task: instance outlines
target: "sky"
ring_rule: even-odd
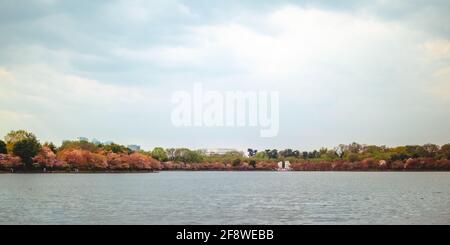
[[[160,1],[118,0],[112,1],[0,0],[0,136],[14,129],[24,129],[34,132],[41,141],[52,141],[59,145],[64,140],[81,136],[125,144],[137,144],[148,150],[156,146],[202,148],[291,148],[307,150],[354,142],[389,146],[432,143],[441,144],[450,142],[450,1],[232,1]],[[279,132],[276,137],[262,139],[256,127],[175,127],[171,122],[171,97],[176,90],[191,91],[195,83],[201,83],[204,89],[219,91],[278,91],[280,96]]]

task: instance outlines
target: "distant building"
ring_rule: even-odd
[[[138,145],[129,145],[126,147],[133,151],[138,151],[142,148]]]
[[[88,141],[90,140],[86,137],[78,137],[77,140],[80,141]]]
[[[94,138],[94,139],[91,140],[91,143],[98,145],[102,143],[98,140]]]
[[[278,162],[278,171],[287,171],[291,170],[290,166],[290,162],[288,161],[282,161]]]
[[[243,152],[239,151],[235,149],[223,148],[214,148],[212,149],[203,149],[201,150],[204,154],[208,156],[215,155],[224,155],[230,153],[234,153],[238,154],[243,155]]]

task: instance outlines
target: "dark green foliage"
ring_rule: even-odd
[[[270,158],[268,159],[274,159],[278,158],[278,150],[274,149],[270,150],[271,149],[266,149],[265,151],[266,155]]]
[[[252,149],[250,148],[247,150],[248,152],[249,157],[252,157],[256,155],[258,151],[256,149]]]
[[[426,157],[428,154],[424,147],[423,146],[415,145],[408,145],[406,146],[405,147],[405,153],[411,158]]]
[[[159,160],[160,161],[167,161],[168,159],[168,157],[166,151],[161,147],[155,147],[151,153],[151,156],[155,159]]]
[[[279,152],[279,156],[280,154],[281,156],[286,158],[290,157],[294,157],[296,158],[300,157],[300,152],[298,150],[286,149],[284,150]]]
[[[95,144],[84,140],[80,140],[72,141],[66,140],[68,141],[63,141],[63,142],[59,150],[72,149],[77,149],[86,150],[92,152],[94,152],[98,150],[98,146]]]
[[[14,131],[15,130],[11,131],[4,137],[7,146],[7,150],[8,152],[12,152],[15,143],[16,143],[22,140],[27,139],[37,139],[35,135],[33,133],[25,131],[26,130],[20,130]]]
[[[390,158],[392,160],[390,161],[394,161],[401,160],[402,161],[408,158],[408,157],[409,156],[404,153],[394,153],[396,154],[392,154]]]
[[[33,160],[32,162],[32,157],[36,156],[37,155],[39,151],[41,146],[37,140],[33,138],[28,138],[30,139],[24,139],[19,141],[15,143],[12,150],[15,155],[20,157],[25,165],[28,168],[32,166]]]
[[[103,145],[102,147],[105,151],[109,152],[118,153],[128,153],[132,151],[126,147],[125,146],[113,143],[109,143],[111,144]]]
[[[6,143],[4,141],[0,140],[0,154],[6,154],[7,152]]]
[[[185,162],[187,162],[198,163],[203,161],[203,157],[201,153],[197,151],[188,150],[182,158]]]
[[[358,154],[356,153],[351,153],[348,155],[348,159],[350,162],[354,162],[360,160],[361,160]]]
[[[168,160],[180,162],[199,163],[203,161],[204,160],[204,156],[200,151],[196,151],[185,148],[171,148],[166,150],[166,152]]]
[[[57,147],[51,142],[46,142],[42,145],[47,147],[54,153],[58,152],[57,151]]]
[[[439,154],[441,158],[450,160],[450,144],[446,144],[442,146],[439,151]]]
[[[233,159],[232,165],[235,167],[240,165],[241,164],[241,160],[239,159],[235,159],[234,161]]]

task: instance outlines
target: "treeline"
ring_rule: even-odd
[[[308,151],[302,151],[287,149],[280,151],[273,149],[267,149],[258,153],[258,150],[248,149],[248,155],[260,159],[289,159],[295,161],[299,159],[316,161],[325,160],[344,160],[353,162],[362,160],[368,158],[372,158],[376,160],[389,160],[393,161],[400,160],[406,160],[412,158],[426,158],[445,159],[450,160],[450,144],[446,144],[441,146],[435,144],[415,145],[399,146],[390,148],[385,146],[367,145],[352,143],[347,145],[343,144],[331,149],[326,148],[322,148],[318,150]]]
[[[345,171],[388,170],[393,170],[397,171],[406,170],[450,170],[450,144],[445,144],[441,146],[435,144],[413,145],[391,147],[371,145],[366,145],[355,143],[349,144],[342,144],[331,149],[326,148],[310,151],[302,151],[290,149],[279,151],[275,149],[267,149],[263,151],[259,151],[254,149],[248,149],[248,154],[253,159],[261,159],[277,161],[284,160],[290,162],[293,170],[302,171]]]
[[[231,151],[224,154],[207,154],[203,151],[184,148],[167,148],[157,147],[148,151],[141,150],[134,151],[122,145],[113,143],[104,144],[89,142],[85,140],[64,141],[59,147],[49,141],[41,144],[34,134],[23,130],[9,132],[0,143],[0,170],[6,171],[137,171],[172,170],[272,170],[277,169],[279,161],[289,161],[292,169],[300,171],[327,171],[404,170],[450,170],[450,143],[440,146],[432,144],[391,147],[352,143],[347,145],[343,144],[331,149],[326,148],[310,151],[303,151],[292,149],[279,150],[275,149],[267,149],[259,151],[255,149],[248,149],[248,155],[238,151]]]
[[[96,144],[86,141],[64,141],[59,148],[52,143],[46,141],[43,145],[39,142],[34,134],[23,130],[12,131],[5,136],[5,141],[0,141],[0,169],[5,171],[15,171],[19,170],[28,171],[85,171],[151,171],[161,169],[161,163],[153,158],[146,152],[134,152],[124,146],[112,143],[106,145],[100,144]]]

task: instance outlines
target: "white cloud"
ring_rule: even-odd
[[[288,92],[299,91],[309,91],[305,96],[309,99],[342,89],[349,90],[363,86],[388,86],[413,82],[404,71],[419,66],[421,51],[416,45],[421,39],[417,37],[417,32],[406,29],[398,22],[385,22],[365,16],[308,8],[302,8],[290,5],[280,8],[268,13],[249,17],[241,16],[229,22],[208,25],[192,26],[180,35],[182,39],[179,43],[163,45],[151,45],[144,49],[135,49],[128,47],[117,49],[116,53],[130,60],[141,60],[149,63],[174,69],[185,68],[202,71],[215,69],[217,67],[241,74],[237,79],[232,75],[234,79],[227,82],[228,86],[266,87],[275,86]],[[220,78],[208,77],[206,82]]]
[[[214,137],[233,143],[232,134],[225,134],[220,128],[213,132],[215,136],[197,134],[196,130],[172,133],[170,125],[164,125],[164,118],[169,119],[171,106],[167,99],[180,85],[188,89],[193,82],[203,82],[207,89],[272,89],[280,91],[284,115],[281,119],[280,138],[270,143],[287,145],[301,139],[305,142],[323,140],[323,144],[343,143],[342,139],[355,140],[363,139],[372,144],[382,137],[395,142],[396,137],[407,137],[390,124],[407,120],[419,122],[409,127],[419,141],[433,122],[420,123],[423,116],[432,121],[449,122],[448,110],[443,109],[449,102],[449,41],[443,37],[430,36],[426,29],[414,29],[406,22],[373,17],[369,12],[360,11],[344,12],[314,8],[305,8],[294,5],[278,6],[261,12],[242,9],[231,18],[218,21],[198,21],[175,24],[171,22],[177,15],[194,16],[199,13],[189,7],[173,1],[162,3],[142,1],[117,1],[100,9],[101,20],[97,27],[85,31],[89,26],[77,26],[80,20],[63,13],[51,15],[34,22],[33,29],[41,27],[49,37],[36,43],[19,42],[2,48],[3,62],[0,69],[0,118],[11,126],[14,118],[27,121],[31,130],[49,124],[73,132],[101,132],[105,135],[118,133],[116,129],[126,129],[127,137],[134,135],[139,141],[146,142],[140,132],[153,130],[151,136],[163,141],[179,133],[185,137],[176,137],[177,144],[190,144],[193,135],[206,144]],[[152,21],[156,21],[163,34],[157,37],[158,31],[152,32]],[[56,37],[64,41],[52,46],[51,39]],[[363,133],[355,131],[355,127],[372,129]],[[173,25],[177,25],[176,30],[165,30]],[[246,142],[256,142],[254,138],[248,137]],[[176,13],[167,14],[174,8]],[[319,137],[310,132],[318,132]]]
[[[423,44],[423,47],[425,51],[431,58],[436,59],[445,59],[449,60],[450,58],[450,42],[449,40],[441,39],[438,39],[434,40],[428,41]]]
[[[33,98],[37,100],[46,101],[50,102],[54,100],[78,103],[87,100],[94,105],[103,105],[107,103],[136,103],[144,101],[146,97],[144,96],[145,90],[136,87],[123,85],[115,85],[104,83],[94,80],[57,72],[47,65],[30,65],[28,66],[21,66],[8,71],[4,68],[1,69],[0,81],[3,87],[15,92],[22,96]]]
[[[101,14],[106,16],[109,20],[115,20],[118,22],[127,22],[128,24],[132,24],[145,23],[152,20],[156,20],[165,16],[170,10],[173,14],[180,15],[189,16],[193,15],[189,7],[176,1],[166,1],[160,2],[156,1],[136,0],[117,0],[112,3],[107,5],[102,9]]]
[[[447,67],[437,70],[433,75],[430,88],[429,89],[433,94],[447,102],[450,102],[450,66],[447,66]]]

